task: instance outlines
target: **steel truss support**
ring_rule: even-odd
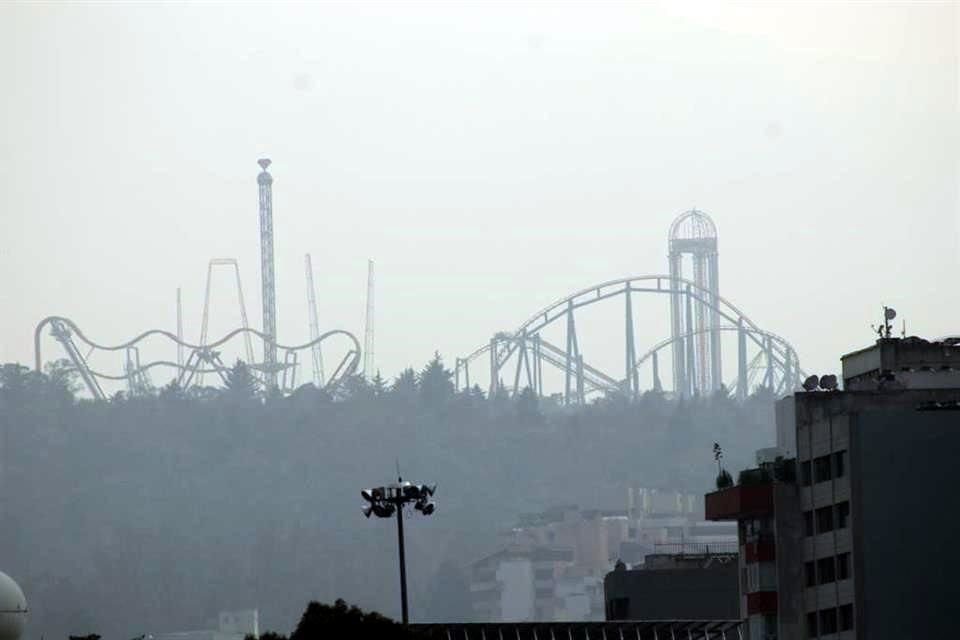
[[[672,347],[674,388],[676,393],[687,395],[689,387],[687,379],[687,361],[685,351],[686,345],[684,341],[676,339],[684,334],[683,303],[683,294],[680,280],[682,255],[678,252],[671,251],[669,256],[670,296],[671,336],[674,340]]]
[[[62,345],[70,360],[93,397],[99,400],[105,399],[105,395],[99,383],[87,365],[86,359],[80,352],[73,340],[71,331],[61,321],[55,320],[51,324],[51,333]],[[38,357],[37,362],[37,370],[40,371],[40,362]]]
[[[307,293],[308,319],[311,341],[316,341],[319,336],[319,329],[318,314],[311,256],[308,252],[305,256],[305,274]],[[311,350],[313,381],[316,387],[321,388],[324,383],[324,374],[322,348],[318,341]]]
[[[578,404],[583,394],[583,364],[577,339],[574,313],[573,300],[568,302],[566,317],[566,338],[564,404],[570,405],[572,397],[571,382],[575,383],[576,395],[574,399]]]
[[[639,393],[639,388],[638,371],[635,365],[636,357],[633,311],[632,307],[631,284],[627,282],[624,295],[625,301],[625,379],[626,384],[625,392],[631,400],[636,399]]]
[[[241,328],[249,328],[242,288],[242,284],[238,262],[235,258],[219,258],[209,260],[206,282],[203,312],[201,326],[200,346],[206,346],[208,339],[208,329],[213,272],[215,267],[225,267],[232,268],[234,274],[241,324]],[[254,353],[250,333],[244,333],[244,349],[247,364],[255,368]],[[198,384],[202,385],[203,374],[201,371],[198,375]]]
[[[747,338],[743,323],[743,319],[739,318],[737,327],[738,349],[738,372],[736,396],[741,402],[745,400],[749,392],[747,378],[748,373],[747,368],[747,346],[746,342]]]
[[[695,333],[692,329],[687,333],[685,351],[686,358],[685,369],[686,370],[684,395],[691,396],[695,394],[697,386],[696,381],[695,338]],[[693,327],[693,302],[689,283],[686,287],[685,305],[686,323],[686,327]]]

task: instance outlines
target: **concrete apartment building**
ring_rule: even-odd
[[[517,524],[503,534],[501,549],[474,562],[471,566],[471,595],[475,621],[490,622],[604,620],[603,580],[619,559],[634,565],[642,565],[645,557],[655,554],[682,553],[696,549],[698,553],[736,549],[736,527],[728,524],[702,521],[702,497],[673,490],[659,490],[633,487],[627,491],[627,511],[582,510],[572,505],[557,506],[540,513],[523,515]]]
[[[738,485],[706,495],[707,519],[737,521],[741,554],[741,610],[751,640],[951,637],[957,628],[951,606],[960,599],[960,555],[953,551],[960,528],[956,477],[952,472],[960,447],[960,347],[957,343],[885,338],[868,348],[843,356],[843,391],[809,391],[783,399],[777,406],[777,449],[762,451],[757,468],[743,473]]]

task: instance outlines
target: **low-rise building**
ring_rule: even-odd
[[[698,551],[692,553],[672,554],[656,554],[647,556],[641,568],[628,569],[622,564],[606,575],[604,582],[605,613],[607,620],[667,620],[676,619],[699,620],[735,620],[739,618],[737,553]]]

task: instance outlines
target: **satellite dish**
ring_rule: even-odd
[[[823,389],[829,391],[837,390],[838,383],[837,376],[832,374],[822,376],[819,380],[819,386]]]
[[[803,389],[807,391],[813,391],[817,389],[819,385],[819,379],[816,375],[812,375],[806,378],[802,384]]]
[[[884,307],[884,316],[887,321],[895,319],[897,314],[894,308],[888,307]]]

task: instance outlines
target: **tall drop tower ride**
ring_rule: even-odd
[[[276,336],[276,300],[274,266],[272,199],[272,176],[267,170],[271,163],[268,158],[257,160],[262,170],[258,175],[259,195],[259,211],[261,246],[262,306],[263,321],[262,330],[269,338],[264,344],[264,358],[263,367],[265,384],[270,389],[275,388],[277,379]]]
[[[675,292],[671,296],[671,327],[674,385],[675,392],[686,396],[709,393],[719,389],[722,382],[719,303],[719,277],[717,231],[714,221],[703,211],[692,209],[678,216],[670,228],[668,243],[671,284]],[[684,254],[691,256],[693,283],[697,286],[685,295],[681,293],[679,279],[684,278],[683,259]]]

